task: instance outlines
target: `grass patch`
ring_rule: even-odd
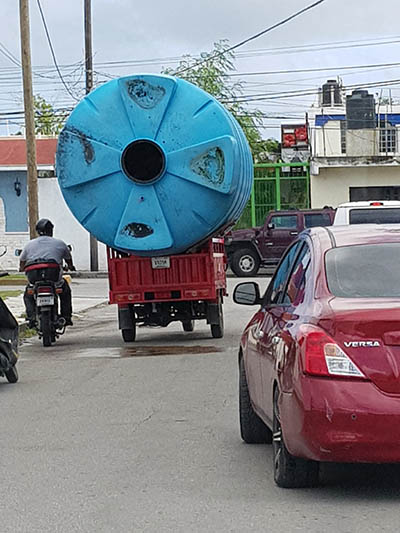
[[[0,297],[4,300],[5,300],[10,297],[16,297],[22,294],[24,292],[21,290],[0,290]]]
[[[19,340],[22,341],[22,340],[30,338],[36,335],[37,335],[37,330],[35,329],[26,328],[25,330],[19,333]]]
[[[9,280],[17,281],[18,280],[24,280],[26,279],[25,274],[21,273],[21,274],[16,273],[14,274],[8,274],[10,275],[0,277],[0,279],[3,279],[4,281]]]

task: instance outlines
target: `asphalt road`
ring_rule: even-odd
[[[177,324],[164,329],[139,328],[135,344],[124,345],[117,328],[115,307],[102,305],[80,314],[74,325],[54,347],[44,350],[36,337],[23,345],[19,365],[20,381],[12,386],[1,380],[0,389],[2,416],[0,476],[2,512],[0,526],[1,533],[28,533],[195,532],[362,532],[399,530],[400,466],[323,466],[321,487],[307,490],[287,490],[276,488],[272,478],[272,455],[270,445],[244,445],[239,436],[237,406],[237,350],[240,333],[254,309],[236,306],[228,299],[225,305],[226,336],[221,340],[211,338],[208,326],[200,321],[195,332],[185,334]],[[266,278],[257,278],[260,284],[266,286]],[[239,280],[229,279],[231,286]]]

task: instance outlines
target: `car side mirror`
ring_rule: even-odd
[[[72,252],[72,248],[73,250],[72,245],[68,244],[67,247],[68,248],[70,252]]]
[[[14,253],[16,257],[19,257],[22,253],[22,249],[15,249],[15,252]]]
[[[234,290],[233,297],[233,301],[238,304],[245,305],[260,305],[261,301],[259,285],[254,282],[245,282],[237,285]]]
[[[273,223],[268,223],[267,227],[268,231],[269,232],[273,230],[274,228],[275,230],[275,224]]]

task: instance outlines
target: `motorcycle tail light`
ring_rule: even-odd
[[[49,286],[40,286],[39,288],[38,286],[37,293],[40,294],[52,294],[52,288]]]
[[[336,342],[326,333],[321,329],[315,326],[309,325],[304,325],[300,327],[298,340],[301,352],[304,372],[309,375],[322,376],[348,377],[366,379],[364,375],[360,370]]]

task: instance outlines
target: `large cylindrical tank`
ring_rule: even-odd
[[[348,130],[359,129],[375,129],[377,124],[376,121],[375,102],[374,95],[369,94],[367,90],[354,90],[351,95],[346,96],[346,112],[347,128]]]
[[[96,89],[82,100],[73,111],[59,137],[56,166],[59,184],[67,205],[80,223],[99,240],[114,248],[140,255],[158,255],[182,253],[238,219],[249,198],[253,176],[253,163],[248,143],[237,121],[210,94],[183,80],[163,75],[137,75],[113,80]]]

